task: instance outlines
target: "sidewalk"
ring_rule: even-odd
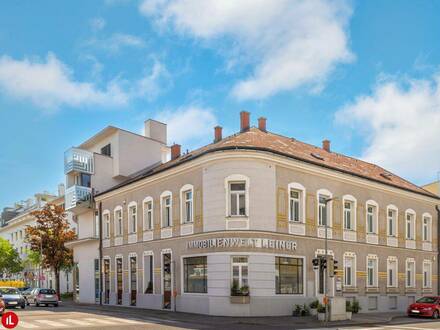
[[[134,307],[112,306],[104,306],[84,304],[78,304],[71,302],[66,302],[62,304],[67,308],[80,309],[85,309],[102,314],[122,314],[126,317],[144,319],[152,318],[156,320],[162,320],[165,324],[169,322],[183,324],[187,328],[220,328],[224,329],[253,328],[269,328],[271,327],[279,329],[303,329],[324,328],[324,323],[311,316],[301,317],[284,316],[276,317],[233,317],[211,316],[178,312],[173,312],[158,310],[152,310]],[[406,318],[405,314],[401,312],[396,312],[392,313],[373,313],[353,314],[353,320],[328,322],[329,327],[352,326],[366,326],[376,324],[385,324],[397,318]]]

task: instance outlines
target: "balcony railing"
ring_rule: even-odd
[[[65,174],[75,171],[83,173],[94,174],[94,168],[93,153],[88,151],[76,148],[70,148],[65,152],[64,161],[64,168]]]
[[[65,210],[73,209],[74,208],[81,205],[81,206],[88,207],[91,205],[91,197],[92,189],[88,187],[84,187],[76,185],[73,186],[68,188],[65,193]]]

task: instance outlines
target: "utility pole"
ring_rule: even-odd
[[[325,256],[326,266],[324,271],[325,281],[324,295],[325,309],[325,324],[326,328],[328,326],[329,312],[328,308],[329,302],[328,292],[329,292],[328,288],[329,284],[328,267],[329,267],[328,248],[328,220],[329,216],[328,211],[328,203],[335,199],[333,198],[327,198],[329,199],[325,199],[326,210],[325,227]]]

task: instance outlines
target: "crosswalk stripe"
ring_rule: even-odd
[[[49,320],[36,320],[34,321],[42,324],[51,326],[56,327],[66,327],[69,326],[63,323],[58,322]]]
[[[39,326],[26,322],[22,321],[19,321],[19,322],[18,326],[21,327],[28,329],[39,328]]]
[[[143,323],[138,321],[132,320],[119,318],[113,317],[108,317],[105,319],[113,320],[115,321],[124,323],[129,324],[140,324]]]
[[[118,324],[120,323],[116,321],[111,321],[106,319],[90,318],[85,318],[84,320],[94,323],[99,323],[107,325],[111,325]]]
[[[61,321],[68,322],[76,325],[83,326],[88,326],[92,325],[92,323],[84,321],[72,319],[61,319]]]

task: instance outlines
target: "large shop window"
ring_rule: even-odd
[[[229,187],[230,199],[229,197],[230,205],[230,216],[246,216],[246,184],[243,180],[243,182],[230,182]]]
[[[183,259],[184,265],[184,293],[207,293],[207,256],[201,256],[199,257],[191,257]]]
[[[232,260],[232,286],[235,290],[235,288],[239,290],[243,287],[248,286],[248,257],[244,256],[239,256],[241,257],[233,257]]]
[[[298,258],[276,257],[276,294],[303,294],[303,258]]]

